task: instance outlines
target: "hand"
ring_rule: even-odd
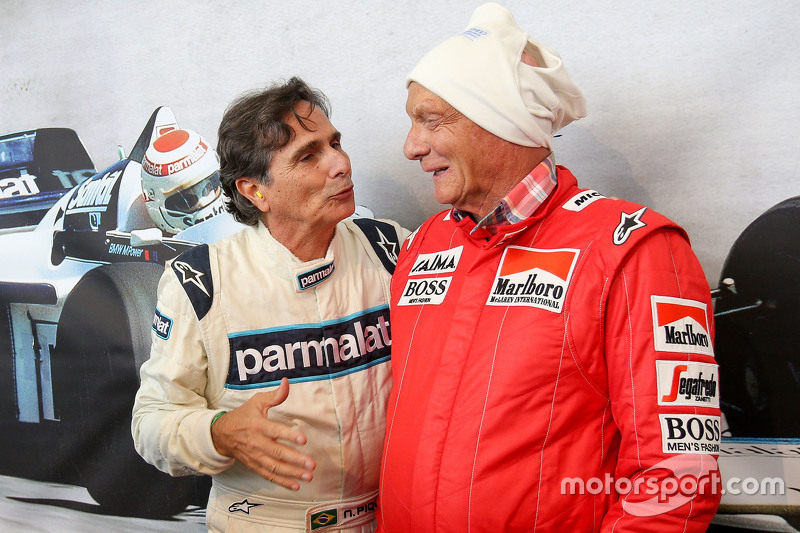
[[[302,445],[306,444],[306,438],[303,433],[284,424],[267,419],[268,410],[286,400],[289,393],[289,383],[285,377],[277,390],[256,394],[245,403],[220,417],[211,428],[212,440],[218,452],[229,457],[233,457],[267,480],[292,490],[299,490],[300,486],[297,480],[310,481],[313,476],[312,472],[316,465],[313,458],[278,441],[286,441]]]

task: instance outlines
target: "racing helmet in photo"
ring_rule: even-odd
[[[225,211],[219,176],[219,162],[216,153],[199,133],[186,129],[174,129],[160,136],[148,148],[143,159],[141,172],[142,186],[147,210],[154,223],[163,231],[174,234]]]

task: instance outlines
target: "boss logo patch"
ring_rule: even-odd
[[[688,414],[676,414],[674,415],[659,415],[661,425],[662,449],[663,453],[681,453],[694,454],[719,453],[720,435],[720,417]]]
[[[408,280],[401,296],[398,301],[397,305],[403,306],[408,305],[438,305],[443,302],[449,290],[452,281],[452,277],[442,277],[440,278],[414,278]]]

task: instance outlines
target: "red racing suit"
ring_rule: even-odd
[[[378,511],[378,531],[497,532],[538,531],[705,531],[719,504],[717,465],[720,431],[718,372],[713,353],[713,318],[708,284],[683,230],[656,212],[636,204],[605,198],[595,191],[580,189],[569,170],[558,166],[558,186],[530,219],[500,227],[494,236],[467,218],[458,222],[448,210],[429,219],[404,243],[392,282],[393,390],[389,402]]]

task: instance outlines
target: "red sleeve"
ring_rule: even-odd
[[[610,285],[605,318],[605,350],[612,415],[621,435],[615,482],[620,498],[608,512],[601,531],[627,532],[656,531],[705,532],[718,507],[720,498],[717,458],[720,435],[718,369],[713,354],[713,315],[709,289],[704,273],[686,239],[675,230],[659,230],[639,243],[626,260]]]

